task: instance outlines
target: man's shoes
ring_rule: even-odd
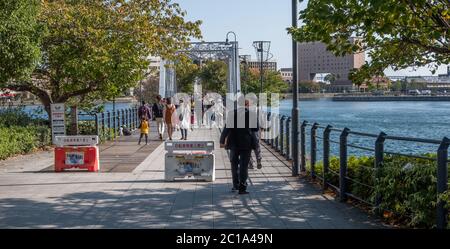
[[[257,169],[261,169],[262,167],[262,165],[261,160],[257,160]]]
[[[161,133],[159,136],[160,140],[163,140],[163,137]]]
[[[245,190],[239,190],[238,194],[241,195],[249,194],[250,193]]]
[[[253,159],[250,159],[248,166],[248,169],[254,169],[254,164]]]
[[[231,192],[236,192],[238,189],[234,187],[231,189]]]
[[[245,184],[240,184],[239,187],[239,195],[249,194],[250,193],[246,191],[247,185]]]

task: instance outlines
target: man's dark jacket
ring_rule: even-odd
[[[234,126],[229,128],[225,126],[221,134],[220,141],[221,144],[225,144],[225,140],[227,140],[227,149],[251,150],[256,148],[256,144],[258,141],[255,132],[258,132],[258,128],[249,128],[249,111],[246,107],[244,111],[238,111],[234,110],[227,115],[234,115]],[[245,128],[237,128],[237,120],[241,120],[245,118]]]

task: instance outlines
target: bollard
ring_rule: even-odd
[[[331,125],[328,125],[325,129],[323,133],[323,167],[322,178],[323,184],[322,182],[323,191],[324,191],[328,188],[327,184],[326,177],[329,171],[330,161],[329,162],[330,156],[330,135],[332,127]]]
[[[303,121],[303,122],[300,129],[300,158],[301,156],[300,161],[301,172],[306,172],[306,127],[308,122],[307,121]]]
[[[375,143],[375,166],[374,164],[375,170],[375,185],[377,181],[381,176],[381,170],[384,158],[384,143],[387,135],[385,133],[381,132],[378,136]],[[376,193],[375,202],[375,208],[376,206],[377,210],[381,203],[382,199],[381,200],[381,195],[377,194]]]
[[[317,152],[317,140],[316,135],[317,137],[317,130],[319,125],[318,123],[314,123],[311,129],[311,133],[310,135],[311,141],[311,145],[310,149],[311,157],[310,163],[311,167],[311,175],[313,179],[316,178],[315,175],[316,154]]]
[[[346,201],[347,198],[346,193],[346,185],[347,165],[347,140],[349,133],[350,129],[346,128],[345,127],[340,136],[340,164],[339,185],[339,193],[340,201],[342,202]]]
[[[444,137],[439,147],[438,152],[438,160],[437,165],[438,163],[437,174],[437,192],[438,196],[439,196],[448,190],[448,148],[450,144],[450,140],[446,137]],[[439,198],[437,205],[437,229],[446,229],[448,220],[447,215],[448,217],[448,211],[445,206],[446,203]]]
[[[284,122],[286,118],[287,117],[283,115],[280,120],[280,153],[283,157],[285,155],[284,150],[284,141],[285,143],[284,136]]]

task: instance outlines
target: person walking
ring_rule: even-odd
[[[152,120],[152,114],[150,108],[146,105],[145,101],[142,101],[141,105],[138,110],[138,117],[140,117],[144,116],[147,120],[148,121]]]
[[[179,121],[179,125],[181,132],[181,136],[182,134],[181,140],[187,140],[187,137],[188,129],[190,129],[190,118],[191,112],[190,108],[189,103],[184,103],[184,99],[180,99],[179,115],[178,117]]]
[[[171,98],[167,98],[166,100],[166,104],[164,110],[164,120],[166,124],[167,128],[168,136],[169,136],[169,140],[172,140],[172,137],[174,129],[175,117],[174,117],[176,113],[176,108],[174,104],[172,104]]]
[[[259,133],[259,129],[256,131],[254,131],[254,136],[251,137],[254,139],[253,143],[255,148],[253,149],[256,159],[257,169],[261,169],[262,167],[262,159],[261,148],[259,142],[260,135]],[[248,109],[250,109],[251,104],[249,100],[245,100],[245,107]],[[249,169],[253,169],[254,167],[254,162],[253,158],[251,158],[249,166]]]
[[[244,107],[239,107],[227,115],[227,118],[234,114],[234,123],[230,125],[228,121],[220,135],[220,147],[223,148],[230,149],[230,156],[232,176],[233,185],[232,192],[239,191],[239,194],[248,194],[247,189],[248,167],[252,151],[255,147],[254,140],[255,133],[259,128],[250,128],[249,122],[250,112],[248,108]],[[237,120],[244,120],[244,127],[239,127]]]
[[[138,144],[139,146],[141,143],[142,138],[145,136],[145,141],[147,146],[148,142],[148,138],[149,128],[149,123],[146,117],[144,116],[141,117],[141,122],[139,128],[140,126],[140,136]]]
[[[154,117],[156,122],[159,135],[159,139],[162,141],[165,128],[164,115],[164,104],[162,103],[162,99],[160,95],[159,94],[156,98],[156,102],[154,103],[152,107],[153,117]]]

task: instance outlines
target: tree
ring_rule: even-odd
[[[176,79],[179,90],[183,93],[189,94],[193,94],[194,90],[194,85],[195,81],[199,74],[199,68],[197,65],[190,62],[182,62],[176,65]]]
[[[324,80],[330,82],[332,84],[335,82],[338,77],[336,75],[332,74],[329,74],[325,76]]]
[[[27,79],[36,66],[40,56],[40,52],[39,48],[40,40],[43,30],[37,21],[37,16],[39,5],[39,0],[1,0],[0,5],[0,89],[7,82],[13,79]]]
[[[207,61],[201,68],[199,73],[199,77],[202,83],[202,87],[205,92],[212,92],[217,93],[224,97],[227,92],[227,64],[222,61]]]
[[[439,65],[450,63],[450,2],[446,0],[363,0],[309,0],[307,8],[300,12],[300,18],[303,22],[303,26],[295,29],[290,27],[289,31],[297,41],[302,42],[321,41],[327,45],[327,49],[339,56],[367,51],[372,61],[366,63],[361,69],[352,71],[350,78],[355,82],[361,83],[375,75],[381,75],[384,70],[390,66],[395,70],[401,69],[412,66],[432,65],[431,70],[435,71]],[[358,39],[350,39],[355,36]]]
[[[217,61],[209,60],[203,62],[201,67],[195,63],[189,62],[181,62],[177,64],[176,69],[177,83],[182,93],[192,94],[194,89],[194,81],[199,80],[202,86],[203,93],[210,92],[221,94],[223,97],[227,91],[227,67],[226,63],[222,61]]]
[[[70,102],[75,105],[93,100],[109,100],[137,84],[141,80],[145,78],[149,63],[148,56],[161,56],[167,59],[174,59],[177,50],[185,47],[192,37],[200,38],[199,21],[191,22],[184,20],[185,12],[180,9],[179,5],[173,3],[169,0],[149,1],[143,0],[80,0],[76,1],[70,0],[54,1],[42,0],[38,20],[40,24],[46,27],[47,31],[44,36],[40,47],[42,55],[41,61],[34,71],[32,79],[16,79],[6,83],[5,87],[19,91],[28,91],[38,96],[48,112],[51,103],[64,102]]]
[[[273,93],[277,93],[282,94],[288,91],[289,86],[282,78],[279,72],[269,70],[265,70],[263,79],[263,93],[269,94]],[[243,65],[241,68],[241,89],[244,94],[252,93],[259,94],[260,92],[260,74],[259,70],[255,69],[247,69]]]

